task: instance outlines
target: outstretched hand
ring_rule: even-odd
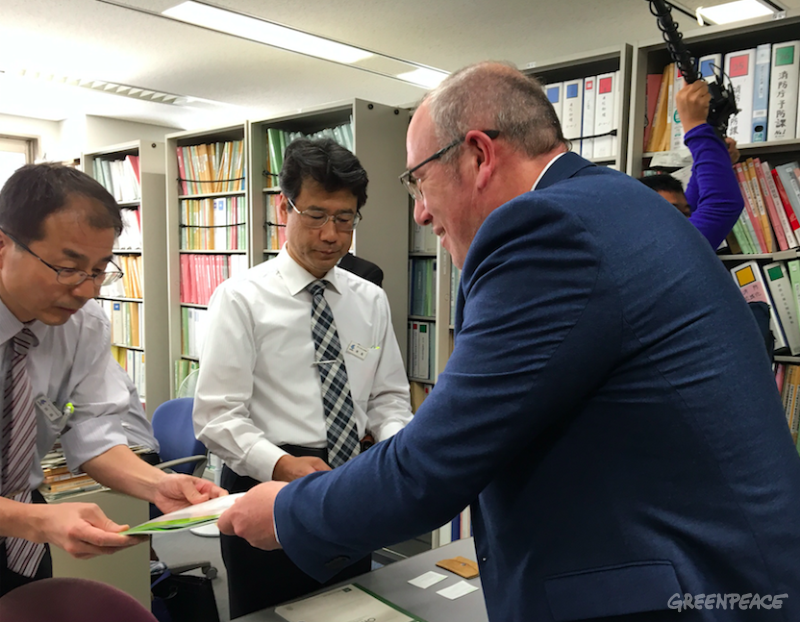
[[[122,531],[128,529],[128,525],[119,525],[106,516],[97,505],[89,503],[64,503],[55,505],[37,504],[32,508],[33,514],[30,521],[31,531],[27,539],[36,542],[48,542],[63,549],[75,558],[87,559],[100,555],[107,555],[147,540],[147,537],[118,535]]]
[[[226,491],[208,480],[180,474],[169,474],[158,481],[153,501],[158,508],[165,513],[177,510],[228,494]]]
[[[253,488],[235,502],[233,506],[222,514],[218,522],[218,527],[223,534],[240,536],[253,546],[265,550],[272,550],[281,548],[275,534],[274,517],[274,505],[277,495],[283,487],[287,485],[287,482],[270,481],[258,485]]]

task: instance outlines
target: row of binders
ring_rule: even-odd
[[[288,145],[298,138],[308,138],[312,139],[329,138],[354,153],[353,124],[352,114],[349,122],[308,134],[301,132],[289,132],[274,128],[266,129],[267,153],[266,171],[267,177],[267,187],[278,187],[279,183],[278,176],[282,168],[284,155]]]
[[[134,155],[128,155],[121,159],[95,158],[94,163],[94,171],[96,180],[104,186],[114,197],[116,201],[126,203],[141,201],[141,192],[139,162],[139,157]]]
[[[433,381],[435,365],[435,324],[430,322],[410,321],[408,325],[408,374],[410,378],[428,381]]]
[[[776,353],[787,350],[793,355],[800,355],[800,260],[796,259],[787,262],[777,261],[761,266],[755,261],[748,261],[732,268],[731,272],[744,297],[747,302],[763,301],[769,305],[771,318],[770,327],[774,337]]]
[[[265,195],[266,205],[266,232],[265,249],[275,251],[280,250],[283,246],[286,240],[285,227],[278,224],[278,219],[277,214],[280,195],[272,193]]]
[[[701,57],[698,61],[698,72],[708,81],[718,80],[724,71],[726,86],[729,78],[739,112],[730,118],[727,135],[742,144],[800,138],[800,110],[797,105],[800,89],[800,41],[789,41],[784,43],[766,44],[724,55],[717,53]],[[675,98],[685,81],[673,62],[666,67],[662,75],[652,74],[647,77],[646,96],[649,121],[645,130],[645,151],[678,150],[683,144],[683,130],[676,111]]]
[[[414,316],[433,317],[436,313],[436,260],[432,258],[422,258],[414,257],[409,259],[409,314]]]
[[[247,233],[246,229],[247,215],[247,202],[244,196],[229,196],[225,197],[198,199],[185,199],[180,201],[180,250],[246,250]]]
[[[194,195],[227,192],[243,192],[245,188],[245,166],[244,143],[241,139],[236,141],[209,143],[176,148],[180,181],[180,191],[182,195]]]
[[[231,277],[245,272],[248,268],[247,255],[201,254],[180,254],[180,303],[207,305],[215,289],[224,281]]]
[[[564,137],[572,142],[572,150],[586,158],[614,158],[618,153],[618,138],[609,133],[619,128],[622,92],[619,71],[562,82],[547,84],[545,90],[549,100],[553,105],[562,127]],[[604,135],[597,138],[583,138],[597,135]]]
[[[142,246],[141,219],[141,214],[138,208],[122,208],[121,213],[123,227],[122,231],[115,241],[114,248],[121,250],[141,250]]]
[[[733,239],[728,240],[733,252],[741,252],[745,254],[758,254],[771,253],[800,247],[800,173],[797,161],[771,168],[768,162],[763,162],[758,158],[749,158],[745,161],[734,165],[745,207],[735,225],[732,232]]]
[[[181,336],[182,350],[182,355],[195,358],[199,358],[205,338],[208,322],[209,310],[196,308],[181,307],[181,323],[182,331]]]
[[[800,443],[798,443],[798,432],[800,429],[800,365],[778,363],[775,372],[776,378],[776,382],[782,398],[787,420],[792,437],[799,452],[800,452]]]
[[[144,316],[141,303],[116,301],[103,299],[98,300],[110,321],[111,327],[111,343],[117,346],[126,347],[141,348],[143,344],[144,326]]]
[[[123,278],[118,280],[111,284],[103,287],[100,294],[105,297],[128,298],[135,298],[139,299],[143,297],[143,292],[141,283],[142,265],[142,260],[141,255],[122,255],[114,257],[113,261],[120,267],[124,274]]]
[[[146,395],[145,372],[145,353],[141,351],[111,345],[112,356],[128,374],[133,382],[141,399],[144,401]]]

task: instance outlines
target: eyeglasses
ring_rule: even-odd
[[[75,287],[81,284],[87,279],[91,279],[97,288],[114,283],[125,275],[113,261],[108,262],[117,269],[113,271],[98,272],[91,274],[79,269],[54,266],[44,260],[31,250],[31,249],[1,227],[0,230],[7,236],[17,245],[36,258],[45,265],[56,273],[57,280],[60,284]]]
[[[333,220],[337,230],[341,232],[351,232],[355,229],[362,218],[361,214],[357,212],[353,213],[344,213],[331,216],[323,210],[316,208],[310,208],[302,211],[297,208],[291,199],[287,196],[286,198],[293,210],[303,217],[305,226],[312,229],[318,229],[323,227],[329,220]]]
[[[423,196],[421,185],[421,181],[413,176],[414,172],[426,164],[439,159],[450,150],[459,145],[466,139],[466,134],[441,149],[415,166],[407,170],[399,176],[400,181],[406,188],[412,198],[416,201],[423,201]],[[500,134],[499,130],[481,130],[481,132],[491,139],[496,139]]]

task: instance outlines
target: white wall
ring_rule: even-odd
[[[53,121],[10,115],[0,114],[0,135],[6,135],[38,139],[38,149],[35,157],[37,161],[66,161],[79,158],[84,153],[139,139],[146,141],[163,141],[166,134],[179,131],[183,128],[168,127],[89,115],[80,115],[59,121]]]
[[[183,128],[169,127],[127,121],[105,117],[86,115],[85,120],[85,136],[83,152],[88,152],[98,150],[110,146],[135,140],[163,142],[166,134],[181,131]]]
[[[58,157],[61,151],[61,122],[44,120],[4,114],[0,114],[0,135],[5,135],[37,139],[38,149],[35,155],[37,160],[62,160]]]

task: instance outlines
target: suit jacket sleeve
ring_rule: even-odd
[[[312,474],[285,487],[276,498],[275,515],[280,543],[293,561],[307,573],[322,581],[368,552],[439,527],[465,508],[498,477],[514,477],[505,471],[506,465],[554,424],[577,411],[585,394],[599,385],[619,347],[622,324],[618,300],[612,288],[597,289],[602,262],[594,240],[577,218],[528,194],[494,211],[474,240],[463,271],[463,320],[453,353],[436,386],[410,424],[396,436],[330,473]]]

